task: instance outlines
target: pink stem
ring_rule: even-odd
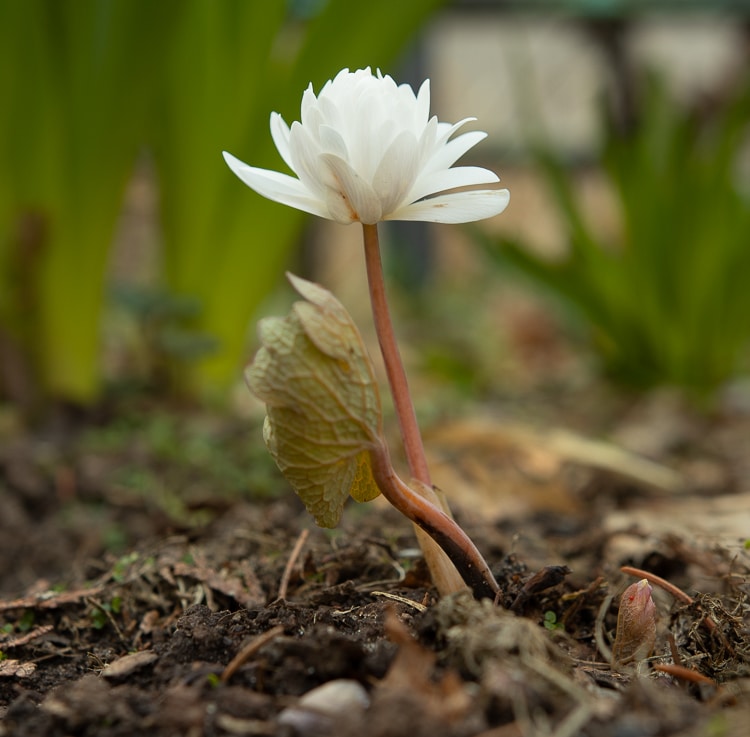
[[[377,226],[363,224],[366,267],[374,321],[404,445],[405,452],[411,475],[426,485],[431,486],[430,474],[425,455],[423,443],[409,389],[405,371],[395,337],[386,297]]]
[[[428,534],[449,558],[467,585],[471,587],[477,597],[496,597],[499,588],[486,562],[463,529],[446,514],[413,490],[398,477],[392,467],[386,446],[382,446],[370,452],[374,477],[381,491],[391,504]],[[374,322],[398,419],[411,476],[426,486],[431,487],[430,474],[405,371],[397,345],[386,297],[377,226],[363,224],[366,266]]]
[[[497,598],[499,587],[488,565],[472,541],[460,526],[447,515],[414,491],[397,476],[390,462],[388,451],[384,444],[370,451],[371,466],[374,478],[383,495],[391,504],[415,524],[424,530],[443,550],[455,566],[466,584],[471,588],[476,598]]]

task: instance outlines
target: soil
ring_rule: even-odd
[[[745,520],[747,416],[699,421],[679,413],[668,431],[651,414],[639,424],[643,432],[662,428],[661,467],[640,466],[621,444],[614,458],[595,444],[569,443],[503,422],[436,423],[427,437],[437,478],[478,491],[452,502],[455,514],[490,563],[503,592],[498,602],[476,601],[465,592],[440,599],[430,582],[409,524],[381,503],[348,506],[341,529],[318,530],[262,454],[252,422],[169,410],[147,420],[80,417],[31,433],[6,428],[0,457],[0,736],[320,735],[587,736],[745,735],[750,718],[750,616],[747,604],[749,559],[742,537],[732,529],[711,535],[699,531],[715,509],[730,509]],[[621,592],[640,576],[621,572],[622,565],[647,570],[685,593],[653,585],[658,617],[654,650],[628,663],[611,663],[609,652],[617,630]],[[680,511],[688,509],[690,523],[680,523]]]

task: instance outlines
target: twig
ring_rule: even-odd
[[[16,609],[50,609],[57,608],[70,603],[77,603],[82,600],[85,600],[106,590],[106,586],[101,584],[90,588],[76,590],[57,593],[53,592],[45,592],[41,594],[25,597],[8,601],[0,601],[0,612]]]
[[[305,528],[300,533],[292,550],[284,570],[280,583],[277,600],[285,600],[292,571],[297,559],[299,556],[309,534],[309,530]]]
[[[623,566],[619,569],[624,573],[639,578],[645,578],[652,584],[657,586],[668,592],[675,598],[687,604],[693,604],[694,600],[686,593],[678,587],[664,579],[652,573],[633,567],[627,566]]]
[[[121,630],[113,616],[111,611],[98,601],[92,597],[88,597],[84,600],[105,615],[115,631],[122,644],[127,647],[128,643],[123,635]]]
[[[393,600],[416,609],[417,611],[424,612],[428,608],[423,604],[393,593],[378,591],[370,592],[372,596],[378,596]]]
[[[674,634],[670,631],[667,635],[667,639],[674,664],[679,666],[682,665],[682,660],[676,642]]]
[[[241,649],[225,668],[220,677],[220,681],[224,683],[228,682],[231,678],[244,663],[264,646],[281,634],[283,634],[284,629],[283,625],[278,625],[257,636]]]
[[[694,670],[684,666],[675,664],[653,664],[653,669],[657,671],[662,672],[677,678],[694,683],[705,684],[709,684],[718,687],[716,681]]]
[[[607,663],[612,663],[612,651],[606,643],[604,635],[604,619],[614,598],[614,594],[608,594],[602,602],[597,615],[595,625],[595,640],[599,651]]]

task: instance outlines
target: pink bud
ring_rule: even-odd
[[[651,654],[655,643],[656,635],[656,607],[651,596],[652,588],[645,578],[628,587],[621,596],[615,640],[612,655],[613,665],[622,665],[643,660]]]

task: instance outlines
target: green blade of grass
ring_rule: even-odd
[[[681,386],[696,396],[708,396],[738,371],[750,345],[750,298],[745,283],[750,263],[750,194],[738,166],[750,125],[750,82],[744,80],[728,103],[699,111],[679,109],[662,83],[652,78],[647,85],[638,125],[624,134],[609,123],[601,166],[619,203],[623,227],[619,240],[602,243],[591,230],[576,197],[573,175],[545,150],[537,156],[568,234],[570,249],[560,262],[548,263],[519,242],[495,240],[489,247],[500,263],[511,263],[574,305],[601,340],[598,346],[611,371],[626,381],[644,386],[671,384]]]

